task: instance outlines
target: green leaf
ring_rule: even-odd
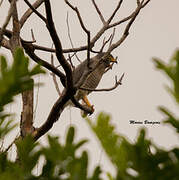
[[[1,75],[3,78],[6,74],[7,70],[7,65],[6,58],[4,56],[0,56],[0,63]]]
[[[40,156],[41,152],[39,151],[35,152],[35,148],[37,147],[38,143],[36,142],[34,142],[33,138],[29,135],[30,136],[26,136],[25,138],[18,141],[17,140],[16,146],[17,144],[17,150],[20,162],[22,166],[24,173],[29,174],[30,174],[32,170],[38,162],[38,160]]]
[[[100,176],[102,172],[100,166],[97,166],[95,169],[93,174],[91,178],[89,179],[92,180],[100,180],[101,179]]]
[[[75,145],[75,149],[77,149],[87,142],[89,141],[85,139],[86,140],[82,140]]]
[[[40,73],[44,73],[45,75],[45,70],[42,69],[40,65],[35,65],[37,66],[33,67],[30,73],[30,76],[33,76]]]
[[[169,111],[169,110],[164,107],[159,107],[159,109],[162,113],[166,115],[167,118],[164,120],[164,123],[167,123],[171,125],[175,128],[178,133],[179,133],[179,119],[178,119],[170,112]]]
[[[25,56],[23,50],[20,48],[19,48],[15,51],[13,63],[11,67],[8,67],[6,58],[2,56],[1,57],[1,66],[0,87],[0,112],[2,111],[4,106],[9,103],[13,101],[13,97],[16,95],[32,88],[34,84],[32,78],[35,75],[40,73],[44,73],[44,72],[40,67],[39,65],[38,65],[31,69],[33,70],[29,70],[29,59],[26,57]]]
[[[74,134],[75,130],[74,127],[70,127],[67,134],[66,140],[66,144],[72,144],[74,139]]]

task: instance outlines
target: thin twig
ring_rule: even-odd
[[[34,13],[43,21],[46,23],[46,21],[47,21],[45,17],[36,10],[37,9],[33,7],[33,4],[32,6],[28,0],[24,0],[24,1],[29,7],[30,8],[31,8]]]
[[[112,36],[110,40],[108,50],[110,48],[115,35],[115,31],[116,29],[114,27],[113,31]]]
[[[120,85],[122,85],[122,80],[124,76],[124,72],[118,81],[117,78],[117,76],[115,76],[115,85],[114,86],[110,88],[97,89],[85,88],[81,87],[78,89],[89,91],[101,92],[104,91],[111,91],[115,89]]]
[[[36,42],[35,37],[33,31],[33,29],[31,29],[32,42],[33,43],[35,43]]]
[[[80,24],[82,28],[85,32],[87,35],[87,56],[88,64],[87,65],[89,69],[90,67],[90,55],[91,45],[90,47],[91,43],[91,41],[90,43],[91,39],[90,35],[91,36],[90,32],[85,26],[82,19],[79,11],[77,7],[74,7],[71,3],[70,4],[68,0],[65,0],[66,4],[73,10],[75,11],[79,20]]]
[[[103,16],[96,3],[95,0],[92,0],[92,2],[101,20],[104,26],[106,23],[106,22]]]
[[[111,34],[107,40],[105,40],[105,37],[104,37],[102,46],[99,52],[103,52],[103,50],[105,46],[110,40],[112,37],[112,36]]]
[[[46,61],[37,56],[34,52],[35,50],[34,45],[32,45],[32,44],[25,41],[21,39],[21,41],[22,45],[26,52],[29,56],[30,58],[31,56],[32,60],[44,67],[55,74],[59,77],[64,87],[65,85],[66,87],[66,76],[59,70]],[[12,36],[12,31],[6,30],[5,29],[5,34],[10,40]],[[1,27],[0,29],[1,31]]]
[[[142,6],[142,8],[146,6],[151,0],[147,0]]]
[[[11,0],[11,4],[10,7],[8,11],[8,15],[7,15],[4,23],[0,31],[0,43],[2,41],[4,32],[6,28],[9,23],[12,16],[14,4],[16,1],[17,0],[13,0],[12,2]],[[1,2],[2,5],[3,0]]]
[[[126,26],[124,30],[123,34],[119,40],[115,43],[111,45],[111,46],[108,50],[107,52],[111,53],[114,49],[121,45],[125,39],[126,39],[129,34],[129,31],[131,26],[139,13],[142,7],[142,1],[140,5],[141,6],[138,6],[134,12],[132,17],[131,19]]]
[[[133,11],[132,14],[126,17],[119,21],[112,24],[108,26],[108,29],[115,27],[129,20],[133,17],[134,13]]]
[[[59,70],[53,66],[49,63],[43,60],[37,56],[34,52],[33,46],[31,46],[31,45],[27,43],[27,44],[23,42],[22,45],[24,48],[26,52],[32,59],[34,61],[44,67],[52,72],[57,75],[60,79],[64,87],[66,86],[66,76]]]
[[[74,57],[77,52],[74,52],[71,56],[69,53],[67,61],[69,61],[72,67],[73,70],[75,67],[72,62],[71,58]],[[62,67],[60,66],[62,65],[58,65],[58,66],[55,67],[57,68]],[[81,60],[79,60],[80,62],[81,64]]]
[[[30,7],[23,15],[20,20],[20,21],[21,29],[25,23],[30,16],[33,12],[33,11]],[[32,5],[34,9],[36,9],[45,1],[43,0],[36,0],[36,2]]]
[[[56,77],[54,73],[51,73],[55,87],[57,92],[60,97],[61,95],[61,94],[57,81]],[[54,65],[54,61],[53,54],[51,54],[51,63],[53,67]]]
[[[74,48],[73,42],[70,34],[70,28],[68,19],[69,19],[68,13],[67,11],[67,16],[66,20],[68,32],[68,35],[72,48]],[[78,57],[76,52],[75,54],[74,54],[78,61],[81,62],[81,61]]]
[[[75,69],[75,67],[72,62],[70,54],[68,56],[68,60],[70,63],[73,70]]]
[[[106,30],[119,25],[129,20],[134,16],[135,12],[132,13],[132,14],[119,21],[112,24],[110,24],[107,26],[103,26],[98,32],[92,39],[90,43],[90,45],[91,48],[94,47],[95,42],[97,41]],[[87,48],[90,46],[82,46],[77,48],[70,48],[61,50],[63,51],[63,53],[78,52],[82,51],[87,50]],[[55,52],[55,49],[53,49],[41,46],[35,45],[33,43],[34,49],[39,50],[47,51],[48,52]],[[148,0],[144,3],[143,4],[141,8],[142,8],[148,4],[150,0]]]
[[[39,97],[40,83],[39,85],[40,79],[40,75],[37,77],[39,77],[37,85],[37,89],[36,98],[35,107],[33,113],[33,118],[35,121],[36,115],[38,104]]]
[[[102,34],[104,34],[104,32],[108,29],[112,28],[121,24],[127,21],[133,17],[134,13],[134,11],[132,14],[117,22],[107,26],[103,26],[98,32],[92,39],[90,43],[90,47],[92,48],[97,40],[101,37]],[[63,53],[65,53],[78,52],[87,50],[89,46],[80,46],[82,47],[73,48],[63,49]],[[55,52],[55,49],[52,49],[50,48],[37,45],[33,44],[35,45],[33,45],[36,50],[40,50],[50,52]]]
[[[120,0],[116,8],[109,19],[108,19],[107,23],[110,24],[110,23],[116,14],[117,12],[120,8],[123,2],[123,0]]]
[[[95,43],[107,29],[109,29],[119,25],[127,21],[133,17],[134,13],[134,11],[132,14],[117,22],[107,26],[103,26],[100,30],[92,39],[90,43],[90,47],[93,47]],[[74,48],[63,49],[63,53],[65,53],[78,52],[87,50],[88,46],[80,46],[82,47]],[[37,45],[34,44],[33,47],[34,45],[34,49],[39,50],[45,51],[48,52],[55,52],[55,49],[50,48]]]

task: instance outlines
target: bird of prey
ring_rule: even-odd
[[[93,89],[96,89],[102,77],[105,72],[113,63],[117,63],[117,60],[110,54],[107,55],[106,53],[102,52],[99,53],[99,54],[90,59],[90,63],[88,68],[88,61],[87,59],[80,64],[74,69],[73,74],[73,82],[75,86],[83,77],[87,69],[89,72],[92,68],[92,72],[89,73],[89,74],[84,81],[80,87],[87,90],[78,89],[76,93],[75,98],[77,101],[82,100],[84,105],[86,105],[94,110],[87,97],[88,94],[92,92]],[[66,106],[70,104],[71,104],[71,102],[67,102]],[[90,66],[90,69],[89,68]]]

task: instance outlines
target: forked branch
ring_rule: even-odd
[[[23,15],[21,18],[19,22],[21,26],[21,29],[25,23],[29,17],[30,17],[33,12],[33,11],[30,7]],[[36,2],[32,5],[30,5],[34,8],[32,9],[38,9],[36,8],[40,7],[40,5],[45,1],[43,0],[36,0]]]
[[[17,12],[13,11],[13,30],[9,32],[6,28],[6,24],[3,28],[0,28],[0,31],[2,35],[1,39],[0,44],[7,48],[12,49],[12,38],[16,36],[16,40],[19,40],[19,44],[21,43],[27,54],[36,62],[40,64],[52,72],[59,77],[64,87],[61,95],[54,104],[46,120],[41,127],[35,129],[32,134],[34,135],[35,141],[51,129],[54,123],[57,121],[65,107],[66,103],[71,100],[75,106],[81,109],[90,114],[94,110],[82,105],[75,99],[74,95],[79,89],[89,91],[110,91],[116,88],[121,85],[124,74],[118,80],[115,76],[115,83],[113,87],[109,88],[98,89],[82,88],[83,83],[91,72],[97,68],[98,64],[92,69],[87,68],[82,77],[77,84],[73,84],[72,61],[70,65],[63,53],[69,53],[73,52],[76,53],[82,51],[87,51],[88,68],[90,62],[90,52],[93,52],[93,49],[98,40],[105,34],[105,32],[113,28],[114,29],[110,37],[106,40],[104,40],[101,49],[102,52],[106,44],[109,44],[109,47],[106,53],[106,55],[110,54],[114,49],[120,46],[127,37],[131,28],[133,23],[140,12],[140,10],[146,6],[151,0],[136,0],[137,6],[131,14],[115,22],[114,21],[117,17],[118,12],[122,6],[123,0],[118,0],[116,7],[111,14],[111,15],[106,21],[104,16],[94,0],[91,1],[102,23],[102,26],[95,35],[91,39],[91,33],[86,27],[84,23],[81,15],[77,7],[74,7],[68,0],[64,0],[67,5],[75,12],[79,21],[81,27],[87,36],[87,43],[83,46],[78,47],[74,47],[71,40],[72,48],[64,49],[63,50],[62,45],[57,33],[52,15],[50,0],[36,0],[32,6],[28,0],[24,0],[29,8],[22,17],[20,22],[17,17]],[[19,35],[20,34],[20,30],[23,26],[32,13],[34,13],[45,23],[51,38],[55,47],[54,49],[37,45],[34,38],[32,42],[23,40]],[[42,59],[35,54],[35,50],[40,50],[55,53],[58,61],[62,67],[65,73],[63,73],[57,69],[54,65],[47,62]],[[115,33],[115,28],[123,23],[127,23],[120,38],[113,44]],[[36,10],[44,1],[45,8],[45,15],[43,15]],[[69,26],[67,23],[68,29],[69,34]],[[8,39],[4,38],[5,35]],[[57,84],[55,80],[55,84]]]
[[[75,7],[67,0],[65,0],[66,4],[73,10],[75,11],[79,20],[81,26],[84,31],[87,35],[87,56],[88,64],[88,68],[91,68],[89,67],[90,63],[90,52],[91,48],[90,44],[92,44],[90,42],[91,38],[90,31],[86,28],[84,24],[81,16],[79,11],[77,7]]]

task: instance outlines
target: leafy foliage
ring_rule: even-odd
[[[97,136],[103,148],[111,161],[115,165],[117,172],[117,177],[111,179],[122,179],[122,180],[129,179],[140,179],[145,180],[156,179],[167,180],[169,179],[174,180],[179,178],[179,148],[177,147],[170,150],[166,151],[158,147],[150,140],[146,138],[146,129],[141,129],[135,143],[130,143],[124,136],[120,135],[115,132],[115,128],[110,122],[110,116],[104,113],[100,113],[95,124],[90,119],[86,119],[91,128]],[[162,61],[158,59],[154,59],[155,64],[157,68],[163,71],[169,78],[172,83],[172,88],[166,88],[169,90],[176,101],[179,105],[179,51],[176,51],[175,55],[170,60],[169,64],[166,64]],[[160,111],[166,115],[167,117],[163,123],[168,123],[174,127],[179,134],[179,119],[165,107],[159,107]]]
[[[9,117],[9,115],[2,112],[5,105],[13,101],[13,97],[18,94],[26,90],[28,90],[32,88],[33,84],[33,80],[31,77],[37,74],[42,73],[46,73],[41,68],[39,65],[34,66],[30,71],[28,67],[29,65],[29,59],[24,55],[23,50],[19,48],[19,49],[16,50],[14,57],[13,62],[11,67],[8,66],[6,58],[4,56],[0,56],[0,138],[4,137],[8,132],[12,130],[15,126],[12,121],[12,120],[7,121],[7,117]]]
[[[23,50],[19,48],[19,49],[16,50],[13,63],[11,67],[8,67],[6,58],[3,56],[0,57],[0,65],[1,69],[0,74],[0,112],[3,110],[3,106],[11,102],[12,102],[13,95],[14,96],[26,90],[27,90],[31,89],[33,85],[33,81],[31,77],[35,75],[40,73],[44,73],[44,70],[41,69],[39,65],[37,65],[30,70],[28,68],[29,64],[29,60],[28,58],[24,56]]]
[[[41,147],[38,143],[34,142],[32,137],[28,136],[24,139],[19,140],[16,144],[17,146],[18,157],[18,161],[14,163],[7,160],[7,157],[5,153],[0,154],[0,179],[5,180],[11,179],[20,180],[22,179],[33,180],[37,179],[42,180],[74,180],[78,179],[85,180],[100,180],[99,176],[101,172],[100,168],[96,167],[91,177],[88,177],[88,155],[86,151],[83,151],[80,156],[76,156],[76,152],[87,140],[82,140],[77,143],[74,143],[74,139],[75,131],[74,127],[70,127],[68,131],[66,140],[65,145],[59,144],[57,137],[48,136],[48,140],[49,146],[45,147]],[[44,156],[45,162],[43,165],[41,174],[38,176],[32,175],[32,170],[38,165],[38,161],[40,156]],[[35,149],[38,147],[38,150]]]
[[[168,64],[164,63],[162,60],[155,58],[153,60],[155,64],[158,69],[165,73],[171,82],[173,86],[171,87],[173,88],[171,88],[167,86],[167,89],[172,95],[178,104],[179,104],[179,79],[178,81],[179,75],[179,50],[177,50],[174,55],[170,60]]]
[[[176,101],[179,106],[179,50],[177,50],[174,55],[170,60],[168,64],[165,63],[161,60],[154,58],[156,59],[153,59],[157,68],[166,74],[169,79],[170,80],[172,84],[172,88],[170,88],[167,86],[166,86],[168,91],[170,92],[173,97]],[[166,108],[162,106],[160,106],[159,109],[164,115],[165,113],[166,118],[164,122],[164,123],[168,123],[174,127],[179,134],[179,118],[175,117],[176,116],[172,113]]]
[[[57,137],[48,136],[48,146],[44,147],[37,142],[35,142],[31,136],[28,136],[23,139],[20,139],[16,142],[18,158],[15,163],[7,158],[7,153],[3,152],[0,153],[0,180],[25,180],[101,180],[102,169],[98,166],[95,168],[92,174],[89,174],[88,161],[88,152],[84,150],[81,154],[77,155],[77,152],[88,140],[75,141],[75,127],[69,127],[66,137],[66,140],[64,144],[60,143]],[[167,151],[158,147],[151,140],[146,137],[146,129],[141,129],[136,140],[133,144],[125,137],[116,132],[114,126],[110,121],[110,115],[101,112],[96,119],[95,123],[87,117],[86,119],[88,124],[96,135],[107,155],[116,169],[117,174],[114,178],[110,173],[110,172],[106,174],[109,180],[149,180],[153,179],[162,180],[177,180],[179,177],[179,148],[177,147]],[[4,105],[5,105],[13,100],[13,96],[32,87],[31,75],[32,76],[43,71],[38,66],[29,71],[28,68],[28,62],[24,62],[29,60],[24,57],[22,50],[18,50],[14,60],[12,67],[8,68],[5,58],[1,61],[1,73],[0,82],[4,90],[0,91],[1,95],[9,96],[6,98],[0,98],[1,109],[0,130],[0,140],[14,127],[11,125],[11,121],[5,121],[8,115],[2,115]],[[170,91],[178,103],[179,92],[178,89],[179,76],[177,76],[179,64],[179,54],[177,50],[176,54],[168,65],[157,59],[154,60],[157,68],[158,68],[165,72],[173,83],[173,86]],[[179,134],[179,121],[177,117],[166,108],[160,106],[160,109],[167,117],[164,122],[172,125]],[[44,163],[42,163],[42,169],[37,176],[32,173],[34,169],[38,165],[40,157],[44,157]],[[22,62],[19,61],[20,58]]]
[[[7,159],[7,152],[0,152],[0,180],[8,180],[12,179],[16,180],[33,180],[38,179],[42,180],[73,179],[81,179],[98,180],[101,172],[100,168],[96,167],[91,177],[88,177],[88,155],[86,151],[83,151],[81,155],[77,157],[76,152],[87,140],[82,140],[77,143],[74,142],[75,133],[75,129],[71,126],[68,131],[65,145],[59,144],[58,139],[59,138],[48,136],[49,147],[44,147],[40,146],[39,143],[35,142],[31,136],[27,136],[25,139],[20,139],[16,142],[18,158],[15,163]],[[3,113],[5,105],[13,101],[13,97],[18,94],[24,91],[31,89],[33,85],[33,81],[31,77],[35,75],[41,73],[45,72],[37,65],[29,71],[29,62],[28,58],[24,56],[22,49],[17,49],[12,66],[10,68],[7,64],[7,61],[5,57],[1,56],[0,92],[0,140],[10,131],[15,127],[12,123],[12,121],[7,121],[8,114]],[[43,156],[45,160],[42,170],[42,172],[39,176],[35,176],[32,172],[34,168],[38,165],[40,156]]]
[[[92,121],[88,119],[88,123],[97,136],[103,148],[113,164],[115,165],[117,172],[117,177],[113,178],[114,179],[124,180],[129,179],[129,180],[138,179],[142,179],[147,180],[154,179],[165,180],[171,179],[173,180],[179,178],[179,170],[178,172],[179,164],[179,158],[178,154],[179,152],[179,148],[175,148],[169,151],[166,151],[159,148],[150,140],[146,138],[146,129],[141,129],[135,143],[132,143],[124,137],[118,134],[113,130],[115,130],[114,126],[110,123],[109,119],[109,115],[102,113],[100,113],[97,119],[97,123],[92,123]]]

